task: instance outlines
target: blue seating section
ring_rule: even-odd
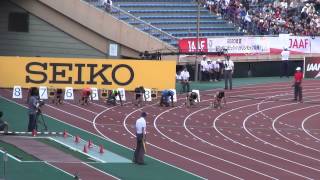
[[[114,0],[113,5],[131,14],[137,18],[168,33],[177,38],[188,37],[197,37],[197,20],[198,8],[197,3],[193,0]],[[200,37],[221,36],[228,36],[243,35],[243,33],[237,31],[233,25],[224,20],[219,16],[211,14],[207,9],[201,7],[200,12],[200,29],[199,35]],[[117,15],[117,11],[112,10],[112,13],[118,18],[138,28],[143,31],[152,35],[162,40],[175,46],[177,46],[177,40],[173,40],[166,36],[162,36],[160,32],[154,33],[158,31],[152,31],[151,27],[146,26],[141,22],[137,21],[125,14]],[[98,0],[85,0],[88,1],[100,1]]]
[[[197,37],[197,30],[196,26],[197,20],[197,5],[195,1],[191,0],[118,0],[114,1],[118,7],[130,13],[140,19],[147,22],[156,27],[178,38],[185,37]],[[218,16],[209,13],[207,9],[201,7],[200,14],[200,31],[199,36],[203,37],[216,36],[226,36],[243,35],[243,33],[236,31],[233,25],[228,23]],[[161,35],[158,33],[151,33],[152,35],[172,44],[176,45],[177,42],[170,42],[170,39],[161,38]],[[122,20],[126,21],[132,25],[139,25],[139,22],[131,22],[129,17],[121,17]],[[143,31],[148,32],[151,30],[148,28],[139,28]]]

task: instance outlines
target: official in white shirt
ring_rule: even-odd
[[[144,155],[146,151],[145,145],[146,137],[146,121],[145,119],[147,115],[146,112],[142,112],[141,115],[141,116],[136,122],[136,139],[137,143],[136,148],[134,154],[133,162],[141,165],[145,164],[144,161]]]
[[[182,88],[183,90],[183,92],[188,92],[190,91],[190,86],[189,81],[190,75],[186,67],[185,66],[183,71],[182,71],[180,75]],[[186,90],[187,88],[187,91]]]
[[[232,60],[230,60],[230,56],[226,56],[226,60],[224,62],[224,75],[225,83],[225,87],[226,91],[228,89],[232,90],[232,77],[234,69],[234,64]]]
[[[203,56],[203,58],[200,63],[201,67],[200,69],[201,73],[201,79],[202,81],[206,81],[207,79],[205,69],[205,67],[207,63],[207,57],[205,56]]]
[[[280,77],[284,76],[289,77],[288,69],[289,67],[289,60],[290,52],[287,48],[283,48],[285,49],[281,52],[282,68],[281,66],[282,71]]]

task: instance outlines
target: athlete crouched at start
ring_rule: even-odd
[[[222,101],[224,106],[226,105],[226,103],[225,92],[223,91],[219,91],[215,96],[214,100],[213,105],[214,108],[218,108],[221,109],[222,107]]]
[[[122,107],[122,101],[120,93],[118,90],[111,90],[113,91],[109,91],[109,94],[107,100],[107,104],[109,105],[113,105],[115,106],[117,104],[116,99],[117,95],[119,97],[120,103]]]
[[[135,105],[139,107],[141,106],[143,99],[143,97],[146,98],[145,95],[145,90],[143,86],[141,86],[136,88],[135,89]]]
[[[171,101],[171,106],[174,106],[173,101],[174,92],[171,90],[163,90],[161,96],[160,102],[160,106],[164,106],[165,105],[166,107],[170,106],[170,99]]]
[[[82,89],[82,96],[80,101],[81,105],[88,105],[89,101],[89,96],[90,98],[92,91],[91,93],[91,89],[87,87],[87,88]]]
[[[63,100],[62,97],[63,99],[63,90],[61,88],[57,88],[56,90],[55,97],[55,103],[58,104],[62,104]]]
[[[195,92],[189,92],[187,95],[186,105],[189,107],[192,106],[196,105],[196,102],[199,102],[198,94]]]

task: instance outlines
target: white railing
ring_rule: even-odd
[[[147,22],[142,20],[127,12],[115,6],[106,6],[103,4],[103,0],[80,0],[86,2],[93,5],[97,8],[102,9],[107,13],[111,14],[112,15],[118,19],[143,31],[154,36],[155,37],[169,44],[174,44],[176,45],[179,39],[164,31],[152,25]]]

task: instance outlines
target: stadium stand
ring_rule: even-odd
[[[274,1],[266,0],[208,0],[206,1],[202,1],[203,5],[207,7],[210,11],[225,18],[226,20],[230,20],[238,26],[240,30],[249,34],[258,35],[273,35],[283,33],[289,33],[293,35],[300,35],[315,36],[320,34],[319,28],[320,26],[320,18],[319,13],[320,5],[320,1],[316,0],[276,0]]]
[[[137,26],[143,31],[151,34],[154,36],[175,46],[177,45],[177,40],[163,36],[159,32],[153,33],[155,32],[150,33],[150,28],[154,27],[160,29],[160,30],[169,34],[176,38],[189,37],[193,37],[197,36],[197,2],[190,0],[154,0],[150,1],[146,0],[140,0],[136,1],[132,0],[115,0],[113,3],[113,10],[110,12],[120,19],[132,25]],[[214,15],[207,9],[203,6],[201,6],[200,13],[200,30],[199,37],[222,36],[243,35],[243,32],[238,32],[233,25],[224,20],[218,15]],[[93,3],[96,7],[104,8],[102,0],[85,0],[88,2]],[[118,15],[119,11],[124,11],[139,19],[140,21],[138,22],[130,16],[126,15]],[[142,21],[150,25],[152,26],[141,26],[141,22]]]

